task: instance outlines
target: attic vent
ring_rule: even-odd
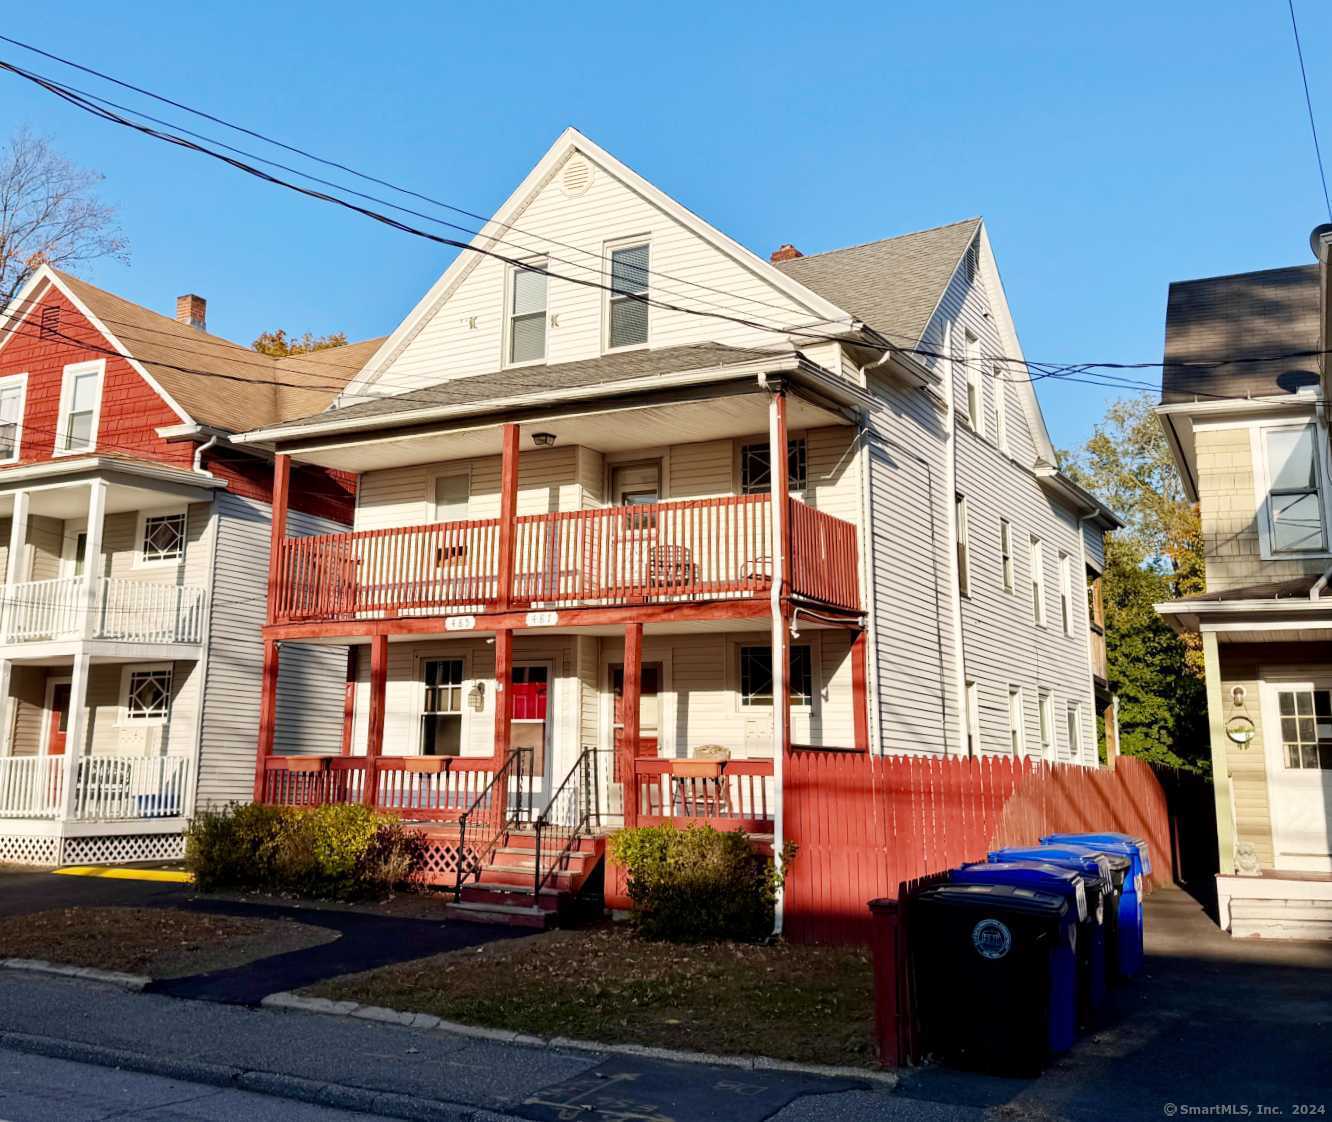
[[[47,305],[42,308],[40,317],[39,334],[40,338],[50,338],[56,336],[60,330],[60,307],[56,305]]]
[[[593,178],[593,168],[586,160],[576,154],[567,163],[562,173],[561,188],[564,195],[571,198],[580,196],[586,193],[590,186]]]
[[[978,246],[974,241],[968,248],[964,256],[963,267],[968,284],[975,281],[978,268]]]

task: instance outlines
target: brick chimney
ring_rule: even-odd
[[[795,247],[789,243],[784,243],[769,256],[772,263],[778,263],[802,257],[804,255]]]
[[[206,299],[194,293],[178,296],[176,303],[176,321],[201,331],[206,330]]]

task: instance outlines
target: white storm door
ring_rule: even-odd
[[[1332,872],[1332,682],[1276,682],[1267,684],[1264,693],[1265,755],[1275,866],[1280,871]]]

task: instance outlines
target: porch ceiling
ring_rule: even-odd
[[[204,489],[173,488],[165,490],[146,482],[142,484],[112,479],[108,486],[106,512],[112,514],[175,507],[190,501],[207,501],[211,495]],[[29,515],[65,520],[86,518],[89,505],[89,491],[86,479],[80,481],[34,487],[29,490]],[[0,493],[0,517],[9,517],[13,511],[13,492]]]
[[[657,446],[765,434],[768,426],[768,395],[760,392],[736,392],[719,396],[715,388],[704,398],[635,406],[609,406],[528,418],[520,420],[520,448],[530,451],[534,432],[553,433],[557,446],[580,445],[605,453],[625,452]],[[493,421],[482,426],[436,427],[427,432],[395,433],[290,449],[296,459],[342,470],[358,472],[501,453],[501,426]],[[793,394],[788,407],[788,426],[795,429],[847,424],[847,418]]]

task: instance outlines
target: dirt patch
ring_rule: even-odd
[[[154,978],[171,978],[238,966],[261,958],[328,943],[339,937],[335,930],[290,921],[213,915],[168,908],[74,907],[0,918],[0,957],[39,959],[57,963],[144,974]]]
[[[461,950],[320,983],[303,993],[431,1014],[464,1023],[541,1034],[736,1054],[761,1054],[788,1060],[869,1066],[872,1062],[872,980],[868,954],[860,950],[784,945],[760,946],[726,943],[679,945],[646,941],[624,927],[586,931],[558,931]]]

